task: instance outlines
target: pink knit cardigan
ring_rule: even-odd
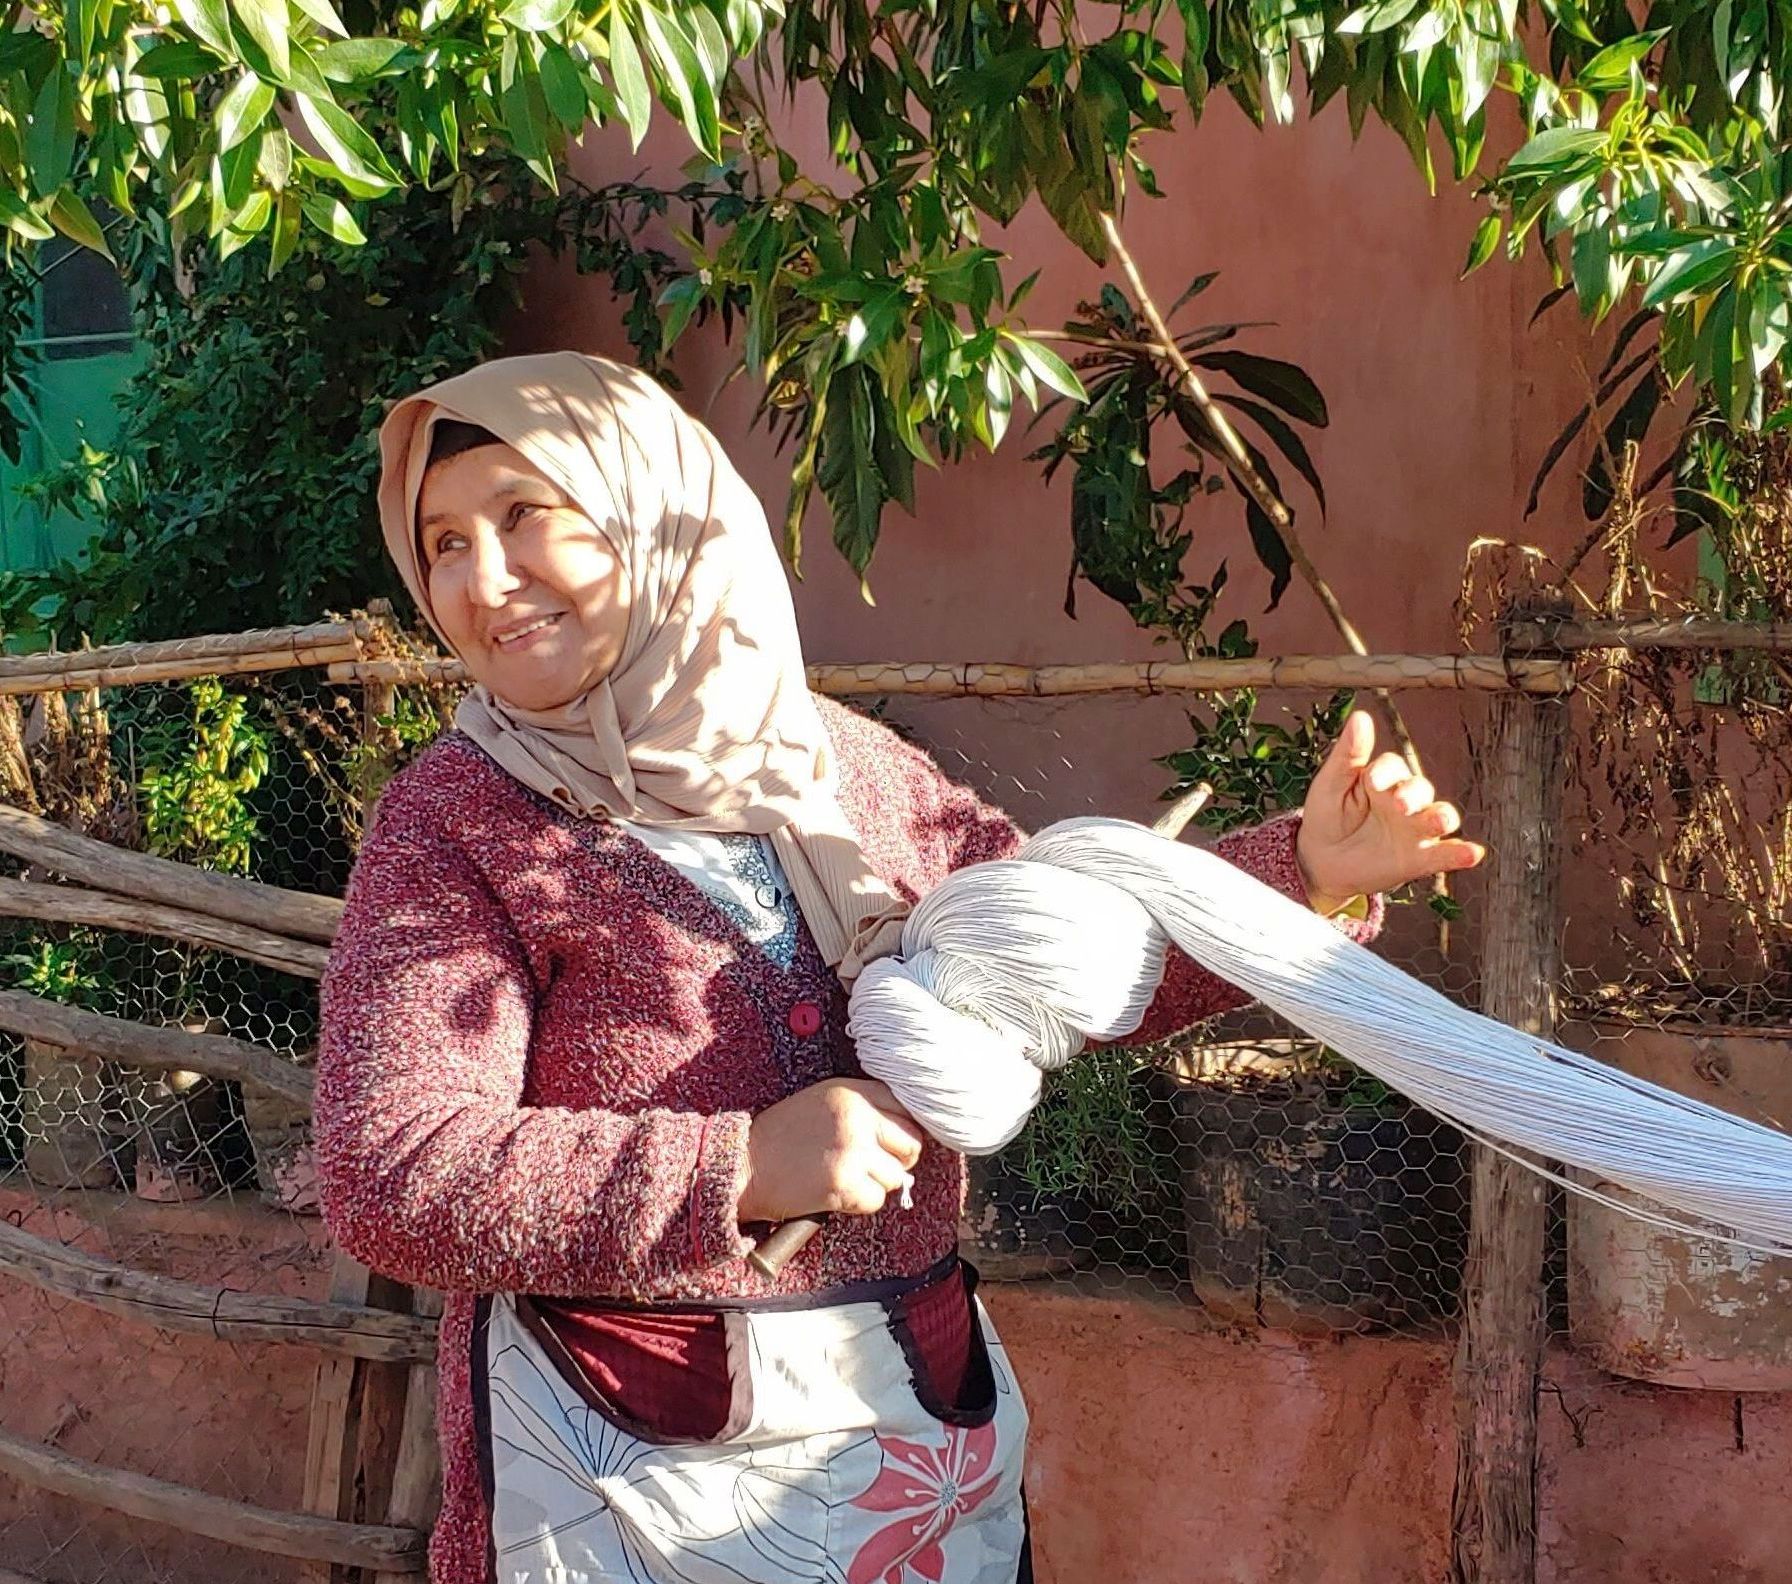
[[[615,825],[573,819],[516,783],[466,737],[451,731],[385,788],[354,872],[325,980],[315,1115],[324,1215],[341,1248],[379,1273],[446,1293],[438,1359],[443,1502],[430,1547],[436,1584],[490,1584],[469,1375],[474,1296],[494,1292],[680,1299],[823,1290],[853,1280],[920,1273],[954,1247],[964,1184],[962,1159],[930,1144],[917,1169],[913,1208],[832,1220],[774,1285],[751,1272],[736,1212],[751,1116],[800,1087],[854,1069],[841,986],[806,939],[788,970],[753,948],[695,885]],[[882,725],[825,700],[821,707],[841,765],[841,800],[876,872],[912,901],[960,866],[1011,854],[1019,829]],[[1238,1004],[1238,992],[1177,953],[1139,1039],[1156,1038]],[[1221,841],[1225,856],[1288,894],[1304,897],[1293,852],[1298,820],[1284,819]],[[1351,930],[1372,934],[1379,914]]]

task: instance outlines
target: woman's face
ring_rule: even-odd
[[[594,523],[563,491],[509,446],[488,443],[431,465],[421,487],[417,518],[426,585],[437,622],[474,679],[506,702],[527,709],[550,709],[579,696],[607,676],[621,657],[628,605],[617,557]]]

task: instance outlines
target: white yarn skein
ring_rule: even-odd
[[[1493,1146],[1535,1152],[1668,1208],[1671,1216],[1640,1210],[1567,1178],[1567,1187],[1678,1231],[1722,1237],[1771,1254],[1792,1254],[1792,1138],[1466,1010],[1344,936],[1333,925],[1214,855],[1120,820],[1075,818],[1038,833],[1014,859],[959,870],[920,904],[904,926],[901,956],[872,964],[853,987],[850,1026],[864,1070],[885,1082],[928,1132],[964,1153],[991,1153],[1016,1136],[1039,1097],[1041,1072],[1069,1060],[1087,1036],[1116,1039],[1137,1028],[1162,977],[1169,942],[1425,1108]]]

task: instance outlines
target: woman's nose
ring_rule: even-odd
[[[502,605],[508,596],[522,586],[525,580],[510,563],[505,544],[497,534],[480,533],[473,540],[469,596],[474,604],[488,608],[496,608]]]

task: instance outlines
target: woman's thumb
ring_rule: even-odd
[[[1361,771],[1368,766],[1375,754],[1376,736],[1374,720],[1366,711],[1356,710],[1348,717],[1339,736],[1315,778],[1315,785],[1324,784],[1328,790],[1341,794]]]

